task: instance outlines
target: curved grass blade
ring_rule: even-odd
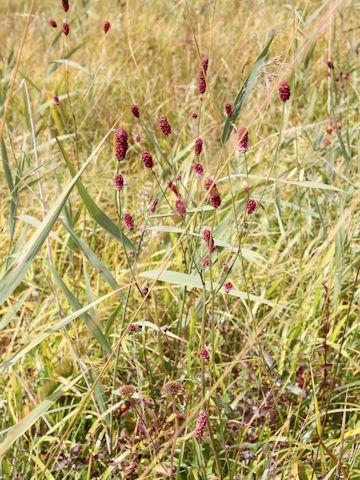
[[[118,293],[123,289],[119,288],[119,289],[111,292],[103,296],[98,299],[66,317],[54,325],[41,331],[40,333],[31,338],[29,342],[20,348],[12,357],[0,364],[0,372],[4,371],[9,368],[26,355],[30,351],[38,345],[44,340],[70,323],[75,319],[92,309],[92,308],[108,298]]]
[[[117,226],[95,203],[80,180],[78,180],[76,184],[80,195],[89,213],[99,225],[103,228],[109,233],[116,239],[122,243],[127,249],[134,252],[135,251],[135,247],[125,234],[122,233]],[[72,176],[75,178],[76,172],[70,160],[58,139],[58,144],[61,151],[64,159],[69,170]]]
[[[241,110],[247,101],[249,97],[251,92],[254,88],[259,75],[260,71],[266,60],[270,46],[273,40],[277,34],[280,30],[280,29],[272,33],[265,47],[260,54],[255,62],[251,71],[247,77],[236,98],[234,102],[233,113],[231,117],[228,117],[225,123],[222,134],[222,140],[225,145],[230,136],[232,130],[232,126],[236,121],[239,114]]]
[[[0,280],[0,306],[5,300],[12,293],[21,282],[27,271],[31,265],[50,232],[52,228],[59,216],[63,207],[76,183],[89,164],[96,155],[112,131],[110,129],[105,136],[89,157],[82,167],[67,187],[55,202],[44,218],[40,226],[27,243],[27,245],[10,268]]]
[[[107,354],[111,354],[111,348],[109,343],[107,339],[102,332],[100,327],[96,321],[88,313],[84,313],[79,316],[84,320],[87,327],[93,336],[97,339],[103,350]],[[49,267],[57,281],[57,284],[61,289],[68,301],[75,311],[81,310],[82,306],[80,303],[70,290],[62,279],[58,274],[56,270],[49,265]]]
[[[0,445],[0,458],[8,451],[18,438],[20,438],[38,419],[42,417],[53,404],[65,393],[69,390],[82,378],[83,374],[81,374],[67,384],[59,386],[51,395],[39,404],[25,417],[12,427],[1,444]]]

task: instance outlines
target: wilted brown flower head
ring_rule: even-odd
[[[163,395],[170,396],[175,396],[181,393],[183,389],[182,385],[180,381],[172,381],[167,383],[163,386],[162,393]]]
[[[127,396],[132,395],[136,390],[136,388],[132,385],[128,384],[126,385],[122,385],[124,386],[120,387],[119,392],[120,395]]]

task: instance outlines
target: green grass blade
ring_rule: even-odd
[[[116,239],[122,243],[127,249],[131,251],[135,251],[135,247],[125,234],[122,233],[117,226],[95,203],[80,180],[77,180],[77,187],[81,197],[90,215],[94,218],[96,222]],[[76,172],[68,156],[62,146],[60,142],[58,141],[59,146],[67,166],[72,176],[75,178]]]
[[[107,354],[111,354],[111,349],[110,345],[108,341],[104,335],[96,321],[87,313],[84,313],[79,316],[84,320],[87,327],[93,336],[97,339],[103,350]],[[49,267],[57,281],[57,285],[60,287],[66,298],[70,304],[76,311],[81,310],[82,306],[75,296],[73,294],[59,275],[55,269],[50,266]]]
[[[38,405],[25,417],[12,427],[1,444],[0,445],[0,458],[9,450],[16,440],[26,433],[36,421],[40,419],[54,403],[58,400],[82,378],[83,374],[81,374],[67,384],[59,386],[52,394]]]
[[[95,149],[67,187],[54,203],[54,204],[44,218],[40,226],[27,243],[25,248],[11,267],[6,273],[0,281],[0,304],[2,304],[6,299],[16,288],[21,282],[27,271],[31,265],[59,216],[64,205],[76,183],[91,161],[97,154],[111,132],[110,130]]]
[[[228,117],[225,123],[222,134],[222,140],[225,145],[230,136],[232,130],[232,126],[236,121],[241,110],[247,101],[249,97],[251,92],[254,88],[260,72],[261,67],[263,66],[266,60],[268,53],[270,47],[273,40],[279,31],[279,30],[272,33],[265,47],[260,54],[255,62],[251,71],[247,77],[236,98],[234,102],[233,113],[231,117]]]
[[[90,310],[97,305],[107,299],[119,293],[121,289],[117,290],[109,293],[101,297],[90,304],[85,306],[79,310],[71,314],[58,322],[54,325],[41,331],[40,333],[31,338],[29,342],[20,348],[12,357],[0,364],[0,372],[5,370],[9,368],[22,358],[29,352],[43,341],[49,337],[54,333],[60,330],[66,326],[74,320]]]

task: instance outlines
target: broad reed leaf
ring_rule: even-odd
[[[78,180],[76,184],[80,195],[89,213],[99,225],[103,228],[109,233],[116,239],[122,243],[127,250],[135,251],[135,247],[125,234],[121,232],[116,224],[99,208],[95,203],[80,180]],[[67,166],[72,176],[75,178],[76,172],[68,156],[62,146],[60,142],[58,141],[59,146]]]
[[[94,319],[86,312],[80,315],[80,316],[84,321],[87,327],[93,336],[97,339],[103,350],[107,354],[111,354],[111,348],[109,343],[107,339],[104,335],[95,319]],[[56,279],[57,284],[60,288],[70,304],[75,311],[81,310],[82,306],[75,296],[73,294],[59,275],[55,269],[49,266],[53,274]]]
[[[266,60],[268,53],[270,47],[273,40],[279,31],[279,30],[272,33],[265,47],[260,54],[254,64],[249,74],[245,80],[234,102],[233,107],[233,113],[231,117],[228,117],[225,123],[222,134],[222,142],[225,144],[228,140],[230,136],[232,129],[233,124],[235,123],[241,110],[247,101],[249,97],[251,92],[254,88],[256,84],[260,71]]]
[[[34,260],[60,214],[62,209],[72,190],[76,183],[91,161],[97,154],[111,132],[111,129],[105,136],[89,157],[82,167],[55,202],[42,221],[41,225],[29,240],[21,253],[10,268],[0,280],[0,304],[2,304],[6,299],[16,288],[20,283]]]
[[[241,248],[241,254],[245,259],[258,265],[264,268],[266,267],[266,259],[256,252],[246,248]],[[175,233],[182,234],[185,230],[184,228],[162,225],[158,226],[153,226],[147,227],[147,230],[160,232]],[[224,248],[230,249],[235,252],[238,252],[238,247],[230,244],[219,239],[213,238],[215,245]],[[194,236],[201,238],[200,234],[188,230],[188,234]]]
[[[185,274],[185,273],[168,270],[164,270],[160,275],[158,270],[140,272],[140,277],[146,278],[154,280],[158,277],[158,280],[177,285],[186,287],[203,289],[203,285],[200,276],[197,274],[193,275]],[[262,297],[258,296],[234,289],[226,294],[247,300],[249,300],[267,305],[273,307],[277,304]],[[206,291],[212,291],[212,287],[215,291],[221,286],[216,282],[209,283],[211,282],[205,281],[205,287]],[[224,286],[219,290],[224,293]]]

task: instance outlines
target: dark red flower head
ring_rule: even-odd
[[[70,28],[68,23],[63,23],[63,32],[65,36],[68,36],[70,32]]]
[[[68,12],[69,8],[69,1],[67,0],[62,0],[62,5],[65,12]]]
[[[210,201],[211,207],[212,205],[215,209],[218,208],[221,204],[221,198],[218,192],[216,193],[218,194],[211,195],[210,197]]]
[[[203,57],[202,63],[202,67],[205,73],[207,72],[209,60],[206,56],[204,59]]]
[[[161,116],[159,120],[159,126],[162,133],[166,136],[170,135],[171,133],[171,127],[166,116]]]
[[[204,186],[205,190],[209,191],[212,187],[216,187],[216,185],[212,179],[210,178],[206,178],[204,182]]]
[[[198,116],[197,112],[193,112],[191,116],[192,116],[193,119],[197,119],[198,117]]]
[[[285,102],[290,98],[291,92],[289,84],[286,82],[284,81],[280,83],[279,88],[279,96],[281,100],[281,101]]]
[[[149,291],[149,287],[148,286],[144,286],[142,289],[142,293],[143,297],[146,297],[146,295],[147,295]],[[149,300],[151,296],[152,295],[148,295],[147,298],[145,299]]]
[[[127,133],[124,129],[120,128],[115,132],[115,147],[116,159],[119,161],[124,159],[125,158],[128,147],[128,137]]]
[[[103,30],[105,34],[107,34],[111,26],[110,22],[108,21],[106,21],[103,26]]]
[[[195,163],[193,168],[194,168],[195,175],[197,178],[201,178],[204,174],[203,168],[201,163],[197,162],[198,163]]]
[[[154,165],[153,159],[150,153],[146,151],[142,153],[142,159],[145,167],[149,169],[152,169]]]
[[[205,360],[208,360],[210,357],[209,351],[205,348],[202,348],[199,353],[199,356]]]
[[[186,206],[184,202],[181,198],[178,198],[176,201],[175,207],[177,214],[183,218],[187,217],[186,216]]]
[[[49,24],[50,22],[51,27],[56,28],[57,28],[57,24],[55,20],[54,19],[50,19]]]
[[[249,199],[247,203],[247,212],[249,215],[253,213],[255,211],[257,204],[256,200],[252,199]]]
[[[334,69],[334,65],[331,59],[330,58],[327,62],[327,67],[330,69]]]
[[[196,439],[200,439],[204,433],[206,428],[208,417],[208,413],[204,410],[199,411],[199,415],[194,433],[194,435]]]
[[[168,187],[179,199],[180,197],[180,195],[176,185],[174,183],[170,182],[168,183]]]
[[[238,140],[238,151],[242,153],[244,153],[248,151],[249,147],[249,137],[247,129],[244,127],[240,127],[237,132]]]
[[[202,233],[203,238],[205,242],[207,245],[209,252],[212,253],[215,251],[215,244],[212,235],[211,231],[209,229],[205,229]]]
[[[228,103],[226,103],[224,107],[225,114],[227,117],[231,117],[233,113],[233,108],[232,104]]]
[[[156,196],[152,201],[149,208],[151,214],[154,214],[159,201],[159,200]]]
[[[201,69],[199,73],[198,82],[198,90],[200,94],[204,94],[206,91],[206,80],[205,75],[202,69]]]
[[[129,213],[125,213],[123,218],[125,226],[128,230],[133,230],[134,228],[134,221],[132,215]]]
[[[131,113],[135,116],[133,117],[138,118],[140,117],[140,113],[139,110],[138,105],[134,104],[131,104],[130,107]]]
[[[60,102],[59,97],[56,95],[54,95],[53,100],[54,105],[58,106]]]
[[[195,145],[194,150],[196,156],[200,156],[202,151],[203,141],[201,138],[197,138],[195,141]]]
[[[122,175],[121,174],[117,174],[114,178],[114,189],[118,191],[122,189],[124,185],[124,180]]]
[[[230,281],[226,283],[225,282],[224,289],[226,293],[230,292],[231,289],[232,291],[233,285]]]

